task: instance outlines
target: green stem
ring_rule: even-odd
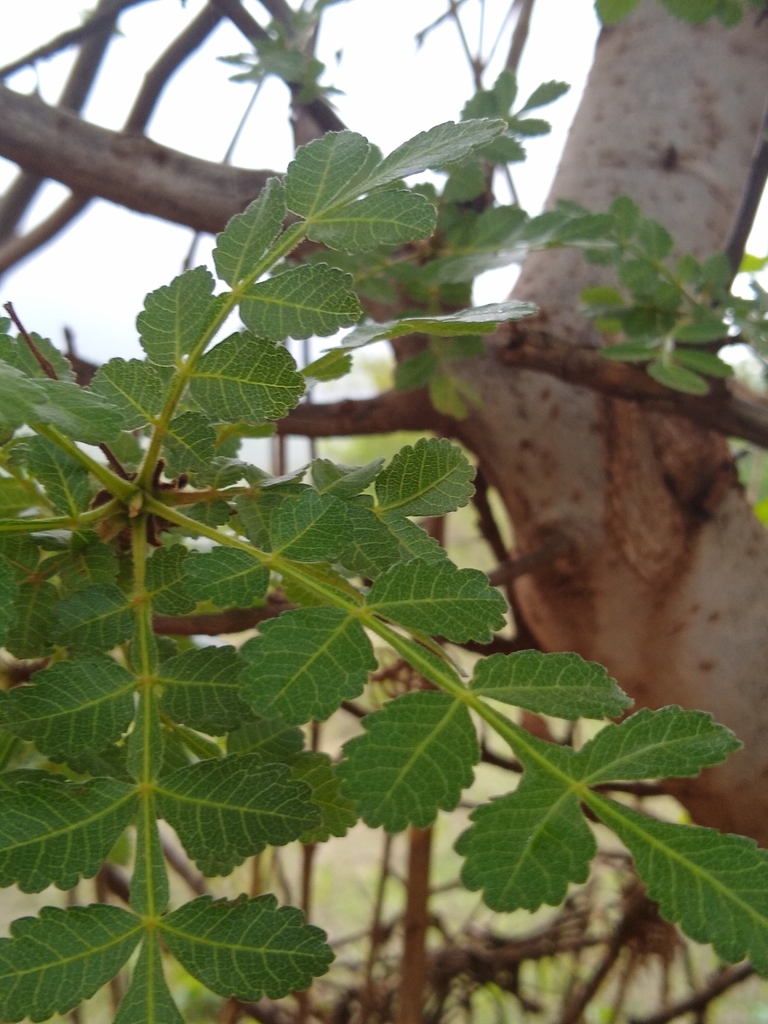
[[[117,512],[122,506],[118,499],[114,498],[103,505],[77,516],[63,516],[44,518],[14,518],[0,519],[0,533],[29,533],[56,529],[77,530],[99,522]]]
[[[72,441],[64,435],[56,428],[46,424],[33,423],[29,424],[35,432],[45,437],[85,468],[115,497],[126,503],[137,493],[139,489],[136,483],[124,479],[112,472],[109,468],[98,463],[84,452]]]

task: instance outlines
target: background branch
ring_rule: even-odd
[[[444,432],[447,436],[456,434],[456,421],[435,411],[431,405],[424,389],[405,392],[391,390],[371,399],[359,400],[347,400],[335,403],[315,404],[300,404],[285,418],[278,423],[278,433],[314,437],[323,437],[373,434],[404,430]]]

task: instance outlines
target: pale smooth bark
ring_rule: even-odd
[[[499,489],[512,520],[519,553],[531,552],[558,531],[571,542],[551,564],[518,580],[514,588],[527,621],[546,650],[573,650],[605,664],[640,705],[703,708],[734,730],[745,746],[722,767],[675,788],[698,822],[748,834],[768,845],[768,742],[768,535],[749,511],[724,439],[685,420],[584,390],[530,371],[504,369],[492,355],[462,368],[467,380],[481,392],[485,406],[460,428],[463,439],[477,452],[486,477]],[[590,77],[549,200],[572,199],[601,211],[619,194],[628,194],[675,235],[678,251],[704,258],[724,248],[744,186],[768,96],[768,26],[749,13],[741,26],[729,30],[713,21],[697,28],[672,18],[655,0],[644,0],[633,16],[602,33]],[[540,329],[573,344],[599,344],[589,324],[578,312],[581,289],[611,276],[573,251],[548,251],[529,256],[513,294],[541,305]]]

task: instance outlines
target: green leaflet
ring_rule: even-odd
[[[58,563],[56,572],[60,580],[62,590],[65,594],[103,583],[113,583],[118,571],[118,565],[111,547],[90,536],[83,546],[73,546]]]
[[[515,300],[508,300],[504,302],[466,309],[439,317],[410,317],[384,323],[364,322],[344,338],[343,345],[347,348],[356,348],[387,338],[396,338],[407,334],[418,333],[443,336],[451,336],[464,334],[475,335],[493,331],[500,323],[534,315],[538,312],[538,308],[532,304]]]
[[[269,532],[272,551],[286,558],[302,562],[333,561],[344,545],[347,519],[347,509],[343,503],[331,495],[320,495],[310,488],[295,497],[286,497],[270,517]]]
[[[56,604],[56,615],[60,623],[54,632],[57,642],[72,649],[75,653],[87,653],[107,651],[132,636],[134,627],[133,612],[124,593],[114,583],[84,588]],[[50,633],[51,623],[50,617],[48,627]]]
[[[67,757],[91,749],[99,752],[128,728],[134,714],[133,695],[135,680],[133,675],[108,658],[56,663],[34,675],[32,685],[14,688],[0,703],[0,722],[14,734],[31,741],[46,754]]]
[[[20,370],[0,359],[0,424],[4,429],[12,430],[24,424],[41,418],[37,414],[45,405],[46,395],[41,382],[31,380]]]
[[[405,694],[388,703],[383,710],[369,715],[362,721],[366,733],[349,741],[344,747],[346,759],[338,768],[343,794],[358,803],[360,815],[370,827],[383,826],[390,833],[402,831],[409,823],[424,829],[433,822],[439,809],[451,810],[458,804],[462,790],[473,783],[473,768],[480,756],[475,730],[465,706],[444,693],[425,691]]]
[[[364,137],[351,131],[343,131],[336,133],[328,133],[298,150],[295,158],[289,165],[285,180],[285,197],[288,208],[299,215],[310,219],[332,206],[335,200],[348,189],[349,183],[365,167],[370,151],[370,145]],[[360,194],[361,189],[353,194]]]
[[[347,542],[337,558],[342,565],[366,578],[374,579],[401,558],[401,544],[386,524],[381,522],[370,508],[349,504],[347,508]],[[431,539],[421,528],[415,527],[428,543]],[[405,558],[414,557],[406,551]]]
[[[384,523],[389,534],[394,538],[398,545],[398,561],[406,561],[417,559],[424,561],[445,561],[448,557],[444,548],[422,528],[408,519],[392,515],[387,517]]]
[[[351,253],[367,252],[381,245],[397,245],[430,236],[434,230],[436,219],[435,208],[425,197],[405,190],[379,192],[312,218],[307,230],[308,237],[336,249]]]
[[[266,845],[281,846],[298,838],[303,832],[321,823],[320,811],[310,800],[311,790],[305,783],[293,779],[286,765],[263,765],[260,756],[253,754],[232,754],[225,758],[202,761],[185,767],[162,779],[157,792],[158,811],[175,829],[187,852],[205,875],[228,874],[248,856],[262,851]]]
[[[654,711],[642,709],[618,725],[608,725],[578,753],[580,778],[589,785],[612,781],[655,778],[689,777],[697,775],[701,769],[721,763],[741,745],[732,732],[714,721],[710,714],[697,711],[684,711],[674,705]]]
[[[146,588],[152,602],[153,611],[158,614],[173,615],[181,615],[193,610],[197,602],[190,594],[184,566],[187,555],[186,549],[181,545],[176,545],[157,549],[147,563],[146,576]]]
[[[470,688],[481,695],[536,712],[573,720],[581,717],[594,718],[617,717],[632,703],[601,665],[586,661],[574,653],[559,653],[545,654],[531,650],[506,655],[495,654],[478,661]]]
[[[312,477],[316,490],[323,495],[327,493],[343,500],[347,500],[357,495],[368,487],[381,471],[385,459],[381,456],[365,466],[359,467],[350,467],[334,463],[329,460],[321,458],[315,459],[311,464]]]
[[[197,267],[175,278],[170,285],[162,287],[146,295],[144,311],[136,318],[142,346],[151,362],[165,366],[181,366],[184,358],[188,354],[214,322],[221,305],[221,300],[212,296],[214,280],[210,272],[203,267]]]
[[[459,448],[446,439],[422,438],[414,446],[406,445],[395,455],[387,468],[382,471],[376,481],[376,492],[379,505],[378,514],[385,518],[395,513],[401,516],[435,516],[450,512],[466,505],[475,490],[471,482],[475,472]]]
[[[215,455],[216,431],[203,414],[191,411],[183,413],[171,421],[168,428],[163,449],[167,464],[165,472],[167,476],[173,477],[182,472],[195,472],[209,467]]]
[[[161,411],[164,398],[165,387],[158,372],[150,363],[136,359],[127,361],[121,358],[114,358],[98,369],[92,383],[92,390],[112,404],[120,412],[122,429],[133,430],[153,421]]]
[[[760,974],[768,973],[768,851],[758,849],[753,841],[744,837],[719,833],[713,829],[657,821],[591,792],[587,804],[619,837],[632,854],[638,873],[648,888],[648,895],[659,903],[662,915],[668,920],[679,923],[684,932],[697,942],[710,943],[722,958],[733,964],[748,956]]]
[[[72,889],[80,876],[90,878],[95,874],[132,817],[135,804],[135,792],[133,787],[111,779],[96,779],[81,783],[66,782],[54,775],[46,777],[43,772],[17,773],[12,787],[4,793],[0,806],[0,887],[17,883],[23,892],[38,892],[53,883],[63,890]]]
[[[121,1002],[113,1024],[185,1024],[171,996],[164,978],[157,936],[154,931],[148,931],[144,939],[140,955],[133,972],[130,987]]]
[[[235,423],[242,420],[258,423],[268,419],[280,419],[298,402],[304,390],[304,379],[295,367],[295,362],[285,348],[243,332],[231,336],[218,344],[199,360],[190,383],[190,394],[203,407],[213,410],[221,421]]]
[[[31,507],[38,505],[38,500],[23,484],[10,477],[0,477],[0,516],[10,518]]]
[[[227,740],[227,752],[232,753],[257,753],[264,764],[282,761],[289,761],[293,755],[301,751],[304,745],[304,736],[300,728],[288,725],[278,718],[258,718],[229,733]]]
[[[238,214],[231,218],[224,231],[217,236],[217,243],[212,254],[219,277],[231,286],[236,285],[251,273],[281,228],[285,213],[284,189],[278,178],[270,178],[255,201],[250,204],[242,214]]]
[[[18,594],[18,586],[14,573],[6,559],[0,555],[0,645],[5,645],[9,627],[13,624],[16,614],[15,604]]]
[[[326,842],[331,836],[342,837],[358,822],[354,803],[341,795],[340,783],[330,758],[327,754],[304,751],[292,758],[290,762],[293,778],[305,782],[311,788],[311,801],[320,808],[321,822],[300,835],[299,840],[303,843]]]
[[[23,337],[14,337],[0,333],[0,359],[23,373],[26,377],[46,379],[46,375]],[[38,349],[51,364],[59,380],[70,382],[75,381],[75,374],[67,358],[47,339],[34,332],[30,332],[33,340]]]
[[[459,642],[472,639],[482,643],[490,642],[494,630],[501,629],[504,623],[505,602],[501,594],[490,586],[486,576],[477,570],[459,569],[449,561],[436,562],[415,560],[396,565],[378,577],[371,588],[366,603],[372,611],[401,625]]]
[[[455,846],[456,851],[466,859],[461,875],[463,884],[472,891],[483,889],[483,901],[495,911],[509,911],[521,908],[534,911],[542,904],[558,905],[565,897],[569,883],[587,881],[590,861],[597,851],[595,841],[581,811],[578,798],[566,783],[537,768],[527,767],[518,789],[474,810],[470,816],[474,825],[461,835]]]
[[[217,994],[255,1001],[263,995],[275,999],[308,987],[313,978],[325,974],[334,956],[324,941],[325,934],[321,929],[304,924],[302,912],[292,907],[278,908],[274,896],[267,895],[252,899],[242,896],[236,901],[214,900],[207,896],[190,901],[160,921],[159,930],[168,947],[191,974]]]
[[[238,607],[247,608],[264,600],[269,583],[269,570],[246,552],[218,545],[209,553],[195,553],[188,557],[185,566],[190,594],[197,601],[209,600],[218,608]]]
[[[427,169],[438,169],[460,160],[474,149],[487,144],[506,129],[506,124],[503,120],[475,119],[459,123],[447,122],[419,134],[399,147],[376,166],[357,191],[369,191]]]
[[[173,720],[214,735],[236,728],[251,717],[249,709],[242,699],[242,689],[239,679],[244,663],[233,647],[225,646],[189,650],[164,662],[155,677],[163,688],[160,707]]]
[[[119,971],[139,941],[143,926],[136,916],[122,909],[102,903],[86,907],[73,907],[66,910],[44,906],[38,918],[27,917],[16,920],[11,926],[11,939],[0,939],[0,1017],[6,1021],[18,1021],[27,1016],[33,1021],[45,1021],[56,1012],[65,1013],[92,995]]]
[[[323,263],[295,267],[250,287],[241,300],[240,311],[243,322],[257,336],[273,341],[289,338],[304,339],[316,335],[322,337],[334,334],[339,328],[353,326],[363,313],[357,298],[351,290],[352,276]]]
[[[108,441],[119,434],[122,424],[120,413],[107,401],[86,388],[82,388],[73,383],[48,379],[43,379],[38,383],[45,393],[44,405],[36,407],[33,419],[56,426],[73,440],[96,444]]]
[[[289,497],[299,496],[306,490],[305,485],[292,482],[263,490],[253,498],[248,495],[240,495],[235,500],[235,505],[242,527],[248,538],[255,546],[264,550],[270,550],[270,529],[272,518],[277,508]]]
[[[62,451],[55,445],[42,436],[35,436],[26,441],[26,455],[29,471],[44,485],[47,497],[56,511],[61,514],[75,516],[87,509],[92,496],[92,490],[87,471],[71,457]]]
[[[324,720],[345,700],[359,695],[376,663],[371,645],[357,619],[337,608],[304,608],[284,613],[277,618],[263,622],[260,627],[260,636],[248,641],[240,652],[248,664],[241,677],[244,697],[260,715],[277,717],[289,724],[298,724],[311,720]]]
[[[162,845],[156,820],[158,814],[155,793],[149,792],[141,795],[136,823],[136,840],[135,863],[130,885],[130,905],[138,914],[155,915],[162,913],[166,908],[169,896],[169,886],[162,849]]]

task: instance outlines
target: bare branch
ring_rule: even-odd
[[[537,548],[517,558],[507,559],[489,574],[489,581],[493,586],[497,586],[508,583],[521,576],[528,574],[545,565],[549,564],[564,547],[569,544],[568,538],[560,532],[556,532]]]
[[[529,34],[531,14],[535,0],[520,0],[520,9],[513,33],[509,50],[504,69],[516,75],[521,57]]]
[[[474,479],[475,491],[472,497],[472,501],[478,514],[478,526],[483,537],[499,563],[504,563],[507,559],[508,553],[488,499],[488,481],[479,467]]]
[[[517,325],[503,332],[508,339],[508,346],[497,350],[498,359],[507,365],[544,372],[565,381],[616,397],[640,402],[657,411],[685,417],[701,426],[728,436],[739,437],[768,448],[768,407],[739,397],[722,381],[710,381],[711,391],[707,396],[696,396],[668,389],[655,381],[639,366],[603,358],[597,350],[562,342],[543,332],[527,330]]]
[[[710,1002],[729,988],[753,975],[755,971],[751,964],[747,962],[736,966],[724,969],[716,973],[704,990],[668,1008],[648,1017],[631,1019],[630,1024],[663,1024],[685,1014],[693,1012],[699,1013],[705,1009]]]
[[[73,194],[66,199],[43,221],[22,236],[10,236],[0,246],[0,275],[27,256],[36,251],[58,234],[82,212],[90,201],[90,197]],[[30,174],[29,178],[38,177]]]
[[[261,607],[245,609],[233,608],[218,612],[181,616],[156,615],[153,619],[153,630],[156,634],[177,636],[214,635],[242,632],[255,627],[261,622],[279,615],[284,611],[296,607],[280,594],[270,594],[265,605]]]
[[[746,245],[768,177],[768,112],[767,110],[758,138],[755,151],[752,158],[744,191],[725,250],[733,277],[737,274],[746,249]]]
[[[271,38],[266,31],[242,6],[239,0],[211,0],[212,5],[219,14],[228,18],[251,43],[257,40],[265,41]]]
[[[0,155],[37,174],[60,181],[77,193],[98,196],[139,211],[210,233],[221,231],[231,216],[240,211],[260,192],[271,172],[246,170],[200,160],[140,137],[128,136],[89,124],[72,114],[49,107],[36,97],[19,95],[0,85]]]
[[[278,424],[278,433],[314,437],[344,436],[385,433],[400,430],[433,431],[447,435],[456,434],[456,423],[448,417],[441,415],[434,410],[425,391],[421,389],[405,392],[392,390],[368,400],[352,400],[323,404],[301,404]]]
[[[177,847],[168,841],[163,841],[162,846],[163,855],[170,866],[187,884],[192,891],[199,895],[207,895],[210,891],[204,877],[192,869],[185,857]]]

